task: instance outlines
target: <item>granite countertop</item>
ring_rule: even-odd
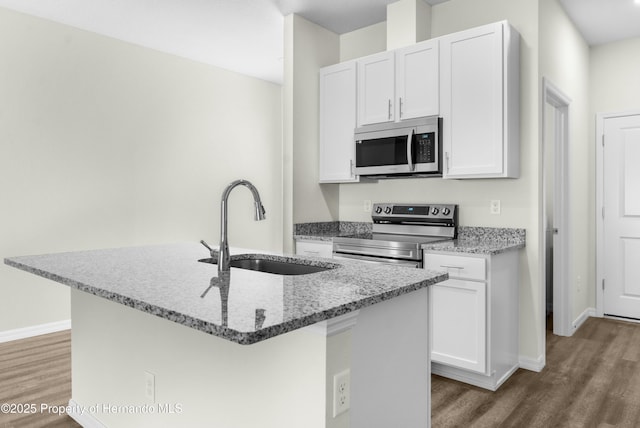
[[[331,242],[333,238],[338,237],[356,235],[364,233],[370,233],[372,229],[372,223],[337,221],[332,222],[299,223],[294,225],[294,240],[310,240]]]
[[[383,265],[364,264],[356,261],[324,259],[298,256],[284,256],[305,264],[336,267],[326,271],[305,275],[277,275],[235,268],[231,269],[229,278],[218,278],[217,265],[197,261],[209,257],[209,252],[196,243],[98,250],[6,258],[6,264],[100,297],[131,307],[240,344],[251,344],[416,290],[447,279],[449,275],[440,272]],[[232,259],[239,259],[238,250],[231,249]]]
[[[512,228],[502,228],[467,226],[458,226],[458,239],[425,244],[421,247],[427,251],[438,251],[474,254],[496,255],[508,251],[520,249],[526,247],[526,229]],[[372,223],[340,222],[327,222],[325,223],[304,223],[295,225],[294,238],[298,240],[308,240],[331,241],[336,237],[356,235],[362,233],[371,233]]]
[[[458,239],[448,241],[436,242],[429,244],[425,244],[421,247],[426,251],[434,251],[453,252],[469,254],[475,254],[494,255],[513,250],[524,248],[526,244],[526,229],[502,228],[476,227],[464,227],[462,226],[458,228]]]
[[[485,241],[462,239],[457,239],[448,241],[438,242],[422,245],[423,250],[428,251],[434,251],[451,252],[469,254],[474,254],[495,255],[509,251],[526,247],[524,242],[517,243]]]

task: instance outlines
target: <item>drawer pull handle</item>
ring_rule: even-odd
[[[458,269],[460,270],[465,268],[462,266],[445,265],[444,265],[440,265],[440,267],[445,268]]]

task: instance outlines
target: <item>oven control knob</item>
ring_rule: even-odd
[[[439,213],[439,209],[437,207],[433,207],[431,211],[432,216],[433,215],[437,215]]]
[[[375,213],[380,214],[382,212],[382,208],[379,206],[375,208]]]
[[[391,207],[386,207],[384,210],[385,214],[391,214],[392,210]]]
[[[448,216],[450,213],[451,212],[450,209],[445,207],[442,211],[442,214],[446,216]]]

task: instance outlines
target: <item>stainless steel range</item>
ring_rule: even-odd
[[[372,215],[373,225],[372,233],[367,234],[333,238],[333,257],[337,259],[356,259],[368,262],[401,265],[412,267],[422,267],[423,256],[422,245],[428,243],[453,239],[457,237],[458,205],[426,204],[406,204],[378,203],[373,205]]]

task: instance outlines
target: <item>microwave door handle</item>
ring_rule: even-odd
[[[408,164],[409,170],[410,172],[414,170],[413,155],[412,146],[413,148],[413,141],[414,129],[412,129],[408,135],[407,146],[407,154]]]

